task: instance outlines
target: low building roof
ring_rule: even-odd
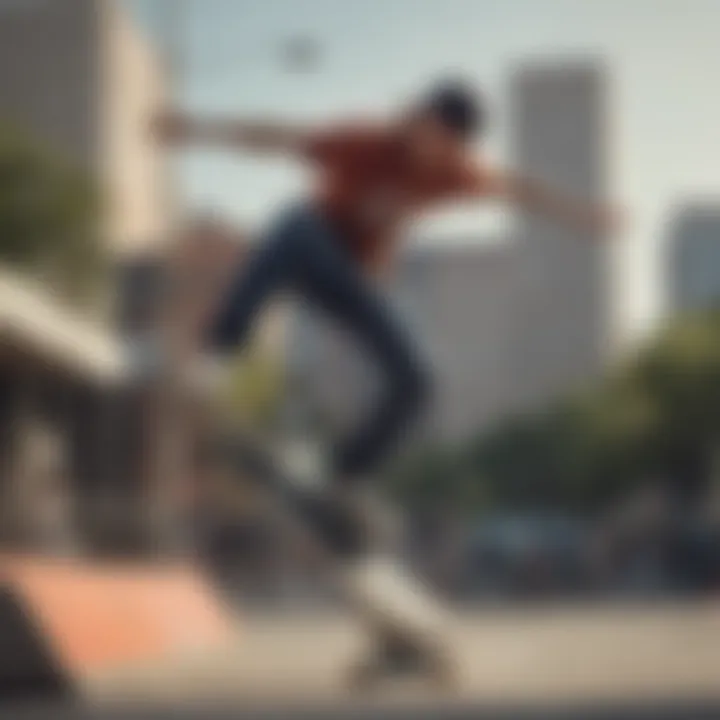
[[[55,297],[33,281],[4,268],[0,270],[0,337],[3,341],[60,369],[74,374],[91,382],[112,383],[120,381],[124,375],[125,358],[119,338],[67,308]]]

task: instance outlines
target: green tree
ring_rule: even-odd
[[[678,495],[685,494],[689,500],[702,500],[716,479],[720,446],[720,308],[677,318],[638,352],[587,392],[565,399],[543,413],[513,418],[474,438],[466,446],[424,449],[391,476],[393,489],[407,504],[424,507],[444,504],[473,513],[489,508],[534,508],[549,506],[582,512],[598,509],[650,482],[664,482]]]
[[[651,459],[654,466],[662,469],[679,490],[684,490],[693,495],[700,493],[709,477],[720,439],[720,311],[714,309],[706,312],[684,316],[670,326],[640,355],[628,374],[629,381],[654,402],[657,409],[657,417],[651,444]]]
[[[484,505],[484,485],[473,481],[469,475],[471,468],[462,449],[451,447],[432,447],[403,459],[388,474],[387,483],[392,495],[406,507],[416,511],[443,510],[451,510],[457,512],[475,511]]]
[[[78,299],[86,297],[97,285],[105,265],[102,246],[98,241],[99,202],[91,177],[25,133],[6,124],[0,124],[0,261],[48,279],[61,288],[66,295]]]
[[[475,476],[489,484],[487,495],[498,505],[541,505],[546,503],[577,509],[597,508],[653,478],[666,480],[676,491],[698,498],[709,481],[720,444],[720,311],[714,310],[676,319],[637,355],[587,393],[563,402],[543,415],[516,419],[477,439],[471,457]]]

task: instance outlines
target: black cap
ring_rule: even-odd
[[[420,107],[422,112],[429,112],[438,118],[445,126],[465,139],[470,139],[484,130],[486,121],[484,104],[478,91],[467,83],[456,79],[450,79],[438,82],[430,89]]]

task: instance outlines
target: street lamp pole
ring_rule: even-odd
[[[151,469],[150,476],[151,487],[149,509],[150,536],[155,550],[163,554],[174,553],[183,549],[185,532],[183,512],[183,493],[190,469],[186,457],[187,445],[184,441],[185,427],[185,410],[179,381],[183,360],[181,337],[182,315],[177,306],[177,288],[179,281],[175,268],[182,241],[180,187],[178,168],[173,158],[167,158],[166,180],[169,196],[169,223],[163,255],[162,285],[156,331],[163,361],[160,375],[151,390],[151,406],[152,426],[150,442]],[[168,100],[175,103],[182,95],[185,64],[184,30],[187,8],[187,0],[161,0],[163,50]]]

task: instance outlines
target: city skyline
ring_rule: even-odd
[[[613,305],[608,284],[607,247],[594,232],[562,229],[531,214],[524,214],[506,243],[438,244],[405,252],[388,287],[394,302],[434,380],[433,410],[424,426],[425,437],[454,442],[487,429],[513,415],[539,412],[600,378],[616,350],[611,338]],[[603,196],[606,186],[606,77],[601,65],[586,63],[573,66],[547,67],[531,64],[513,80],[513,122],[512,155],[519,166],[566,187],[594,196]],[[327,408],[334,407],[348,417],[371,393],[373,372],[356,359],[357,347],[330,327],[313,334],[313,320],[300,324],[289,346],[305,356],[306,377],[316,397],[325,394]]]
[[[714,140],[720,121],[720,101],[716,99],[711,68],[720,64],[720,50],[714,29],[720,24],[720,5],[710,0],[639,0],[577,3],[570,0],[509,0],[501,4],[484,0],[399,0],[348,5],[330,0],[274,0],[270,2],[207,0],[201,4],[188,2],[189,15],[185,30],[188,56],[184,101],[192,109],[213,112],[264,113],[299,119],[330,118],[356,110],[384,111],[428,80],[452,68],[474,78],[485,90],[495,111],[488,149],[502,160],[507,157],[507,118],[503,116],[512,65],[536,57],[590,56],[603,58],[611,75],[612,194],[629,207],[631,223],[617,254],[617,278],[624,331],[644,330],[662,308],[662,239],[667,220],[678,196],[710,193],[720,188],[720,146]],[[300,168],[261,159],[232,158],[196,153],[183,162],[187,195],[193,203],[211,207],[254,226],[267,218],[272,208],[300,191],[304,174]],[[498,214],[474,209],[449,213],[428,224],[425,233],[446,238],[485,237],[498,222]],[[308,33],[319,40],[325,57],[319,72],[302,76],[282,71],[278,49],[288,37]],[[147,26],[158,26],[158,0],[127,0]]]
[[[701,311],[717,304],[720,299],[720,235],[720,193],[717,197],[692,200],[680,205],[668,228],[665,268],[667,285],[667,313],[672,314]]]

